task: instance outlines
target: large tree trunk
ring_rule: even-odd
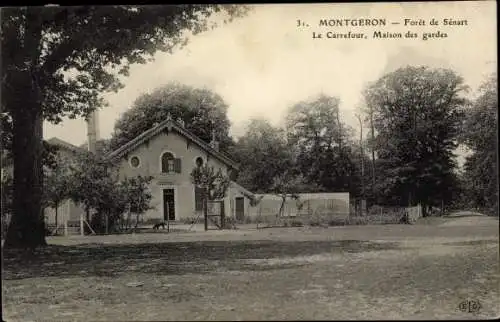
[[[27,8],[24,23],[24,40],[15,60],[15,70],[9,70],[6,74],[10,86],[6,94],[7,107],[13,119],[13,144],[12,149],[14,162],[13,203],[13,212],[12,221],[8,230],[4,247],[11,248],[33,248],[46,245],[44,220],[42,210],[43,168],[42,169],[43,135],[42,94],[39,78],[41,76],[38,70],[40,53],[41,33],[41,19],[39,7]]]
[[[14,168],[13,214],[11,223],[6,238],[5,247],[16,248],[33,248],[46,245],[45,236],[45,228],[41,205],[43,184],[42,155],[42,130],[43,120],[40,112],[29,113],[27,110],[26,114],[22,112],[14,113],[14,131],[13,146]]]

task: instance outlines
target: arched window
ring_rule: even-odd
[[[199,167],[203,166],[204,162],[203,158],[201,157],[197,157],[195,161],[196,166]]]
[[[161,158],[161,165],[162,173],[176,172],[175,171],[175,158],[173,154],[169,152],[164,152]]]

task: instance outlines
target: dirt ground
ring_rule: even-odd
[[[133,235],[53,237],[49,238],[50,247],[33,255],[3,252],[3,317],[5,321],[159,320],[238,320],[375,319],[478,319],[499,317],[499,244],[498,219],[482,216],[458,216],[412,225],[356,226],[329,228],[279,228],[257,230],[254,226],[241,226],[239,230],[180,233],[137,234]],[[466,300],[482,305],[476,312],[462,312],[458,306]]]

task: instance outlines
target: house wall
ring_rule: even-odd
[[[236,218],[236,198],[239,197],[243,197],[244,199],[244,216],[245,218],[251,215],[250,210],[250,199],[241,192],[238,188],[234,187],[230,187],[228,190],[227,197],[229,205],[229,212],[227,216],[234,218]]]
[[[122,179],[126,177],[145,176],[151,176],[154,178],[150,186],[152,195],[151,206],[156,208],[146,212],[143,216],[144,220],[153,219],[163,220],[163,189],[175,188],[176,221],[183,218],[190,218],[195,217],[199,214],[195,210],[195,203],[194,186],[191,182],[190,174],[195,165],[195,158],[202,157],[205,162],[217,169],[221,169],[224,174],[228,175],[228,166],[211,156],[194,143],[190,143],[182,136],[173,131],[159,134],[137,148],[124,157],[119,163],[119,174]],[[181,158],[181,173],[161,173],[161,155],[166,151],[171,152],[177,158]],[[133,168],[130,164],[130,159],[134,156],[138,156],[140,161],[139,167]],[[227,200],[225,205],[226,215],[229,208],[229,200]]]
[[[298,194],[299,200],[302,204],[302,208],[298,209],[296,200],[287,199],[284,206],[283,213],[284,216],[289,216],[321,214],[328,214],[343,217],[349,216],[349,193],[301,193],[303,194]],[[257,198],[262,197],[261,201],[255,207],[249,207],[249,216],[253,217],[262,216],[275,216],[278,212],[282,201],[279,196],[271,194],[265,194],[263,195],[256,195]]]

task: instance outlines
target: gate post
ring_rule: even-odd
[[[220,204],[222,205],[220,206],[221,212],[221,229],[224,229],[225,227],[225,210],[224,199],[223,199]]]
[[[84,224],[83,215],[81,212],[80,217],[80,235],[83,236],[84,236]]]

